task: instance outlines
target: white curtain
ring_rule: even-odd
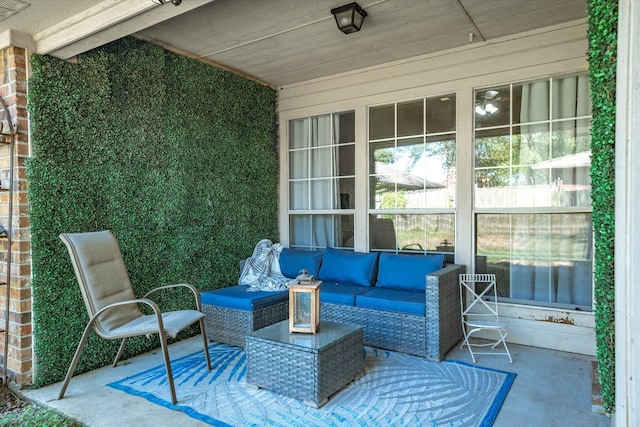
[[[331,210],[339,208],[339,191],[338,168],[339,164],[338,151],[333,145],[339,136],[339,122],[332,124],[332,115],[324,115],[310,118],[292,121],[290,125],[290,150],[290,159],[289,170],[291,182],[290,187],[290,207],[295,210]],[[307,246],[335,246],[339,243],[340,229],[340,224],[332,213],[322,215],[297,215],[292,218],[290,225],[293,244]]]

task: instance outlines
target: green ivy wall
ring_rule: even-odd
[[[111,229],[118,240],[137,296],[161,284],[190,282],[202,291],[232,285],[237,282],[239,260],[248,256],[261,238],[277,239],[277,192],[278,168],[274,90],[240,76],[167,51],[155,45],[128,37],[80,56],[76,64],[33,54],[28,103],[34,156],[27,163],[33,258],[33,283],[34,343],[36,359],[34,386],[41,386],[63,379],[88,318],[66,249],[57,235],[61,233]],[[119,343],[101,340],[93,333],[78,367],[78,373],[112,363]],[[157,339],[140,338],[129,342],[124,358],[149,350],[158,345]],[[186,297],[176,292],[160,301],[165,309],[184,307]],[[198,332],[192,328],[177,338]]]
[[[615,406],[615,303],[614,260],[615,216],[615,126],[616,102],[616,76],[618,5],[617,0],[588,0],[588,35],[589,47],[588,54],[592,103],[592,154],[591,165],[593,222],[595,240],[594,279],[595,311],[597,355],[601,387],[605,412],[612,413]]]

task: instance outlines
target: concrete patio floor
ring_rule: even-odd
[[[592,357],[512,344],[508,345],[514,361],[511,365],[506,356],[478,355],[477,365],[517,373],[517,376],[496,420],[494,427],[532,426],[557,427],[563,426],[602,427],[611,425],[610,418],[592,411]],[[132,375],[163,363],[161,354],[157,351],[123,361],[117,368],[106,367],[74,377],[71,381],[64,399],[57,400],[60,383],[38,389],[20,391],[26,398],[70,416],[91,427],[134,426],[182,426],[182,427],[206,425],[178,411],[173,411],[151,403],[146,400],[105,386],[110,382]],[[169,346],[169,352],[173,359],[198,351],[203,347],[199,336]],[[467,349],[461,350],[455,347],[446,358],[472,363]]]

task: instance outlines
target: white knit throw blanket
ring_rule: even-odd
[[[282,246],[278,243],[274,244],[269,239],[263,239],[256,244],[252,255],[245,263],[238,282],[239,285],[249,285],[248,291],[279,291],[287,289],[287,284],[292,280],[285,277],[281,272],[279,264],[279,256],[282,250]]]

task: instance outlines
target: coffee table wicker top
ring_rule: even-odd
[[[304,333],[290,333],[288,320],[265,327],[250,334],[251,339],[265,340],[295,346],[308,348],[310,350],[320,351],[333,345],[351,333],[361,328],[361,327],[353,325],[322,321],[316,334]]]

